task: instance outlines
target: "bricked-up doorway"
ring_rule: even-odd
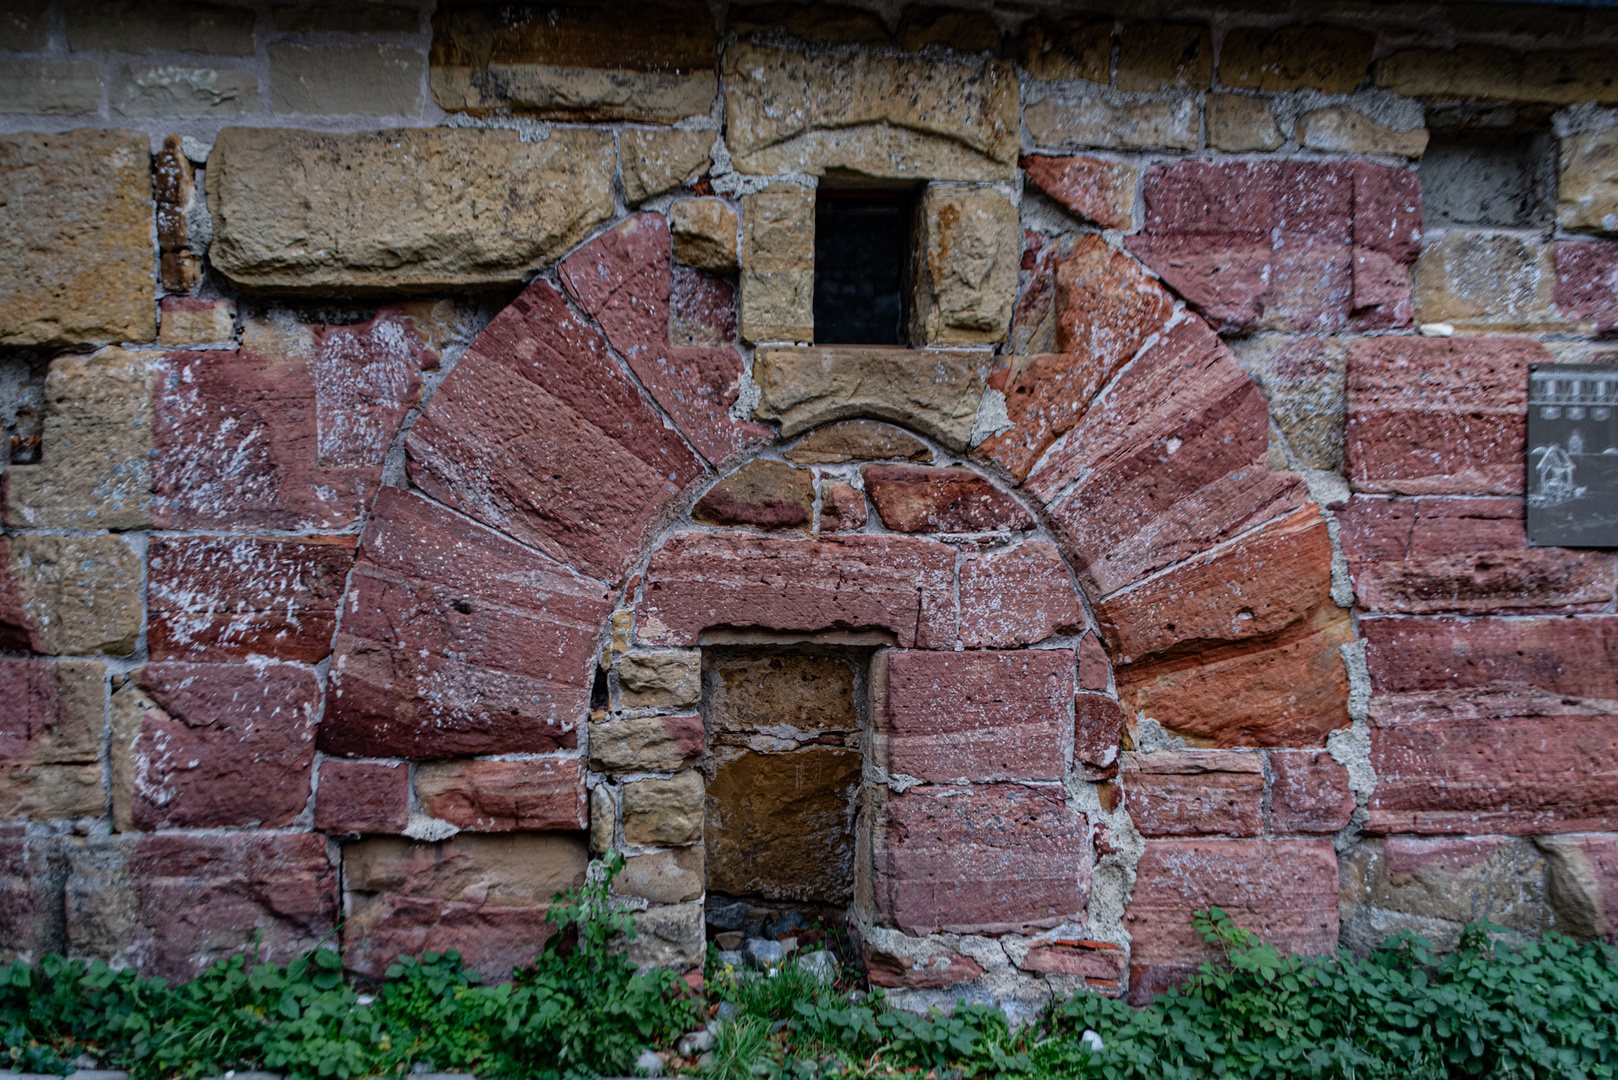
[[[747,904],[747,923],[759,923],[790,910],[840,923],[854,894],[856,849],[855,824],[862,774],[862,734],[866,726],[868,650],[805,646],[792,648],[710,647],[703,649],[703,712],[708,735],[709,780],[705,812],[706,876],[711,930],[737,929],[738,901]],[[732,912],[729,918],[715,915],[720,908]]]

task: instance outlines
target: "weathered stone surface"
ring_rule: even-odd
[[[612,882],[612,892],[621,896],[638,898],[657,903],[678,903],[701,899],[705,888],[704,850],[700,845],[627,857],[622,871]]]
[[[1231,341],[1233,355],[1264,393],[1272,422],[1282,431],[1288,447],[1303,467],[1339,472],[1343,470],[1343,445],[1345,420],[1346,342],[1332,337],[1261,335]]]
[[[1134,227],[1134,201],[1140,173],[1138,167],[1131,163],[1077,155],[1024,155],[1019,162],[1028,179],[1061,204],[1081,217],[1102,227],[1131,231]]]
[[[314,828],[329,833],[400,834],[407,825],[410,796],[409,766],[401,763],[374,763],[327,760],[320,763],[314,810]]]
[[[703,471],[701,465],[613,359],[603,339],[571,312],[558,290],[539,280],[491,322],[472,344],[413,427],[407,441],[411,480],[430,494],[478,520],[566,562],[615,581],[633,559],[664,506]]]
[[[1005,193],[992,188],[978,189],[936,184],[927,186],[922,196],[916,225],[917,279],[911,322],[911,339],[926,345],[944,346],[994,343],[1005,340],[1016,295],[1020,253],[1018,213]]]
[[[1213,68],[1213,49],[1208,26],[1155,22],[1126,25],[1121,33],[1116,83],[1117,89],[1129,92],[1154,92],[1180,89],[1205,90],[1209,87]]]
[[[1000,61],[934,60],[922,66],[876,53],[810,56],[788,49],[739,43],[726,49],[724,60],[726,98],[727,142],[738,172],[768,174],[846,169],[872,176],[961,181],[1010,179],[1017,152],[1018,89],[1013,65]]]
[[[872,754],[888,771],[930,782],[1012,780],[1059,780],[1065,773],[1065,743],[1074,691],[1074,654],[1069,650],[1028,650],[1003,652],[942,652],[904,651],[879,653],[872,661]]]
[[[298,540],[259,538],[154,537],[148,545],[148,646],[153,660],[243,660],[253,656],[317,663],[329,655],[341,600],[356,551],[353,538],[321,537]]]
[[[553,894],[583,884],[587,860],[585,839],[580,833],[545,833],[502,836],[463,835],[438,844],[417,843],[401,838],[372,838],[344,847],[345,908],[344,961],[347,966],[380,976],[397,956],[457,949],[469,966],[484,972],[491,981],[505,980],[514,967],[530,963],[555,928],[544,919]]]
[[[1302,752],[1274,752],[1269,755],[1269,763],[1273,776],[1271,795],[1271,827],[1277,834],[1298,833],[1334,833],[1348,826],[1355,807],[1355,798],[1350,790],[1347,770],[1324,751]]]
[[[1117,701],[1102,693],[1080,693],[1075,696],[1074,757],[1076,763],[1085,766],[1093,779],[1105,779],[1116,773],[1124,718]]]
[[[1378,778],[1366,830],[1378,833],[1452,834],[1495,833],[1517,835],[1566,831],[1609,831],[1618,826],[1618,715],[1525,718],[1429,720],[1391,726],[1384,717],[1371,730],[1371,762]]]
[[[966,648],[1002,648],[1036,643],[1058,633],[1071,634],[1084,628],[1083,606],[1072,584],[1066,566],[1055,547],[1043,541],[1030,541],[1008,551],[971,557],[963,561],[959,570],[960,635]]]
[[[379,42],[310,44],[279,40],[268,45],[272,111],[278,114],[340,114],[374,116],[414,116],[421,108],[421,88],[426,65],[418,47]]]
[[[169,0],[69,0],[64,15],[69,44],[74,51],[141,53],[176,51],[235,56],[252,55],[255,15],[251,9],[230,4],[186,3]]]
[[[1004,395],[1011,429],[983,440],[976,449],[1020,478],[1026,478],[1043,453],[1078,422],[1096,394],[1167,320],[1173,312],[1173,297],[1126,255],[1094,236],[1080,238],[1054,272],[1055,354],[1012,359],[1006,367],[997,367],[988,385]]]
[[[692,715],[648,717],[591,723],[589,729],[590,768],[609,773],[622,773],[652,771],[677,771],[693,763],[704,751],[704,730],[701,716]]]
[[[125,656],[134,652],[141,627],[141,559],[119,535],[68,536],[24,533],[0,541],[0,636],[17,649],[52,654],[100,653]]]
[[[1268,92],[1315,90],[1330,94],[1348,94],[1357,88],[1369,73],[1375,36],[1362,30],[1322,25],[1302,25],[1273,30],[1234,28],[1225,37],[1220,54],[1220,83],[1226,87],[1260,89]]]
[[[167,354],[153,400],[153,524],[169,529],[278,530],[341,530],[358,524],[380,483],[383,461],[403,419],[421,394],[421,372],[438,364],[408,315],[386,308],[370,321],[349,325],[255,329],[245,333],[239,350]]]
[[[827,346],[812,348],[763,348],[757,351],[752,375],[762,395],[754,416],[780,422],[782,436],[789,438],[827,422],[860,415],[880,417],[904,423],[956,450],[966,449],[984,389],[991,357],[986,351]]]
[[[1532,237],[1492,232],[1453,232],[1426,245],[1415,267],[1414,308],[1418,323],[1445,322],[1459,329],[1488,332],[1541,331],[1560,328],[1562,321],[1553,308],[1556,280],[1552,245]]]
[[[1464,45],[1449,50],[1407,49],[1392,54],[1377,63],[1376,84],[1406,97],[1485,98],[1564,104],[1586,101],[1618,103],[1618,80],[1613,79],[1605,50],[1598,48],[1535,51],[1525,54],[1494,46]]]
[[[692,509],[693,520],[720,525],[744,525],[764,529],[807,529],[811,523],[814,498],[812,471],[769,460],[755,460],[723,479],[706,493]]]
[[[638,205],[648,199],[675,189],[697,178],[711,167],[710,154],[716,135],[710,131],[656,130],[624,129],[619,132],[621,171],[626,201],[631,205]]]
[[[888,424],[866,420],[850,420],[829,424],[812,432],[783,455],[790,461],[800,464],[827,464],[861,460],[900,460],[927,462],[932,460],[932,454],[926,445],[903,430]]]
[[[544,142],[522,143],[516,131],[431,128],[341,134],[266,128],[222,129],[209,156],[206,182],[216,235],[209,253],[214,266],[238,285],[265,290],[389,290],[519,283],[528,271],[555,259],[613,214],[613,143],[609,133],[557,128]]]
[[[1105,84],[1110,78],[1113,19],[1077,18],[1064,19],[1036,18],[1024,24],[1019,37],[1019,63],[1033,78],[1045,80],[1085,80]]]
[[[1562,228],[1618,235],[1618,126],[1610,126],[1592,131],[1571,134],[1559,140],[1560,165],[1557,189],[1557,219]]]
[[[514,111],[559,120],[624,119],[669,123],[686,116],[707,115],[716,93],[717,42],[712,15],[705,6],[692,0],[556,8],[529,2],[493,9],[470,6],[448,7],[434,14],[430,82],[434,99],[444,110],[480,113]]]
[[[254,825],[267,828],[288,826],[305,809],[311,788],[315,743],[322,689],[311,670],[288,664],[255,665],[158,663],[143,667],[113,694],[111,765],[114,825],[122,831]]]
[[[1149,167],[1144,184],[1146,218],[1143,232],[1129,241],[1129,248],[1221,331],[1265,329],[1311,332],[1408,326],[1411,316],[1407,266],[1415,259],[1421,236],[1419,180],[1413,172],[1363,161],[1335,162],[1295,160],[1246,162],[1192,161]]]
[[[864,493],[847,484],[823,484],[821,492],[822,503],[819,517],[818,530],[824,532],[843,532],[863,530],[867,523],[867,505]]]
[[[887,528],[906,533],[929,532],[956,533],[1001,530],[1023,531],[1032,528],[1035,522],[1016,501],[970,469],[903,465],[871,465],[862,469],[866,490]]]
[[[634,844],[682,844],[703,839],[704,778],[696,771],[687,771],[669,779],[643,780],[623,785],[622,818],[625,841]]]
[[[190,297],[166,296],[161,303],[161,321],[158,340],[164,346],[178,348],[230,342],[234,334],[234,303],[223,300],[203,300]]]
[[[889,939],[878,927],[877,941],[861,938],[865,949],[867,977],[872,985],[888,988],[921,989],[937,989],[977,980],[985,971],[972,957],[928,947],[934,943],[949,940],[937,938],[910,938],[901,934]],[[902,941],[900,948],[890,950],[881,947],[891,941],[896,944]],[[921,957],[906,955],[913,951],[925,951]]]
[[[344,33],[349,34],[392,33],[416,33],[420,27],[420,12],[410,6],[369,3],[361,7],[340,7],[329,9],[275,5],[271,9],[275,29],[286,33]]]
[[[956,610],[952,592],[954,552],[943,544],[911,537],[853,535],[811,541],[714,534],[685,534],[673,536],[652,558],[636,613],[637,634],[645,643],[692,648],[709,627],[755,628],[782,631],[885,630],[903,647],[948,647],[956,638]]]
[[[741,751],[722,757],[707,793],[705,838],[708,855],[708,888],[731,895],[758,895],[775,899],[806,899],[831,903],[846,902],[853,893],[855,850],[853,830],[854,804],[860,787],[861,756],[858,750],[829,747],[807,747],[779,755]]]
[[[627,960],[638,968],[651,965],[682,971],[701,966],[705,954],[704,907],[698,903],[659,906],[633,915],[638,936],[625,944],[624,953]]]
[[[1136,872],[1136,884],[1124,918],[1131,934],[1131,1000],[1141,1002],[1185,978],[1200,961],[1215,959],[1215,954],[1190,924],[1193,911],[1217,905],[1242,925],[1287,954],[1326,955],[1336,950],[1338,935],[1338,861],[1329,840],[1206,839],[1148,839]]]
[[[65,953],[67,946],[63,921],[63,887],[67,869],[64,849],[68,844],[57,837],[28,836],[25,824],[9,824],[0,828],[0,934],[5,944],[0,953],[8,962],[40,956],[50,952]]]
[[[742,362],[734,348],[678,349],[671,346],[668,323],[671,282],[669,223],[661,214],[642,214],[625,221],[569,257],[560,267],[560,280],[585,311],[600,324],[610,344],[625,358],[636,375],[701,454],[717,464],[744,448],[767,441],[772,434],[759,426],[732,422],[727,411],[738,396]]]
[[[588,823],[583,762],[576,758],[517,761],[479,761],[424,764],[417,769],[416,791],[424,812],[464,830],[480,832],[532,831],[585,829]]]
[[[1609,332],[1618,327],[1618,243],[1600,242],[1559,242],[1554,247],[1557,278],[1554,297],[1556,307],[1564,316],[1590,322],[1595,333]]]
[[[738,337],[737,288],[732,278],[676,264],[672,271],[669,317],[669,333],[671,345],[676,348],[698,348],[737,343]]]
[[[606,785],[599,785],[590,790],[590,827],[589,832],[590,850],[593,854],[602,855],[616,847],[617,810],[610,788]]]
[[[631,653],[620,656],[615,665],[619,680],[621,705],[631,708],[641,707],[674,708],[697,704],[701,694],[701,655],[696,652]]]
[[[0,90],[8,113],[27,115],[62,116],[94,116],[99,110],[103,84],[100,64],[90,60],[8,59],[0,62]]]
[[[855,708],[855,672],[846,660],[831,656],[788,655],[756,656],[720,656],[710,662],[713,678],[708,714],[718,735],[758,731],[788,733],[801,737],[855,731],[861,726]]]
[[[1324,604],[1303,621],[1273,637],[1119,668],[1114,672],[1120,700],[1130,716],[1149,716],[1195,745],[1320,747],[1331,731],[1348,727],[1348,679],[1339,650],[1355,638],[1348,611]]]
[[[738,269],[738,239],[739,220],[728,204],[718,199],[693,199],[676,202],[669,212],[675,259],[684,264],[714,271],[729,272]]]
[[[1225,93],[1207,95],[1204,112],[1208,145],[1214,148],[1233,153],[1275,151],[1286,141],[1275,121],[1270,102],[1267,98]]]
[[[1078,652],[1079,687],[1084,690],[1107,691],[1110,680],[1111,666],[1099,636],[1094,633],[1088,633],[1081,642]]]
[[[1416,495],[1425,494],[1511,495],[1523,492],[1527,365],[1551,360],[1544,348],[1529,338],[1451,338],[1385,337],[1362,339],[1349,343],[1345,456],[1350,485],[1358,492]]]
[[[878,920],[913,933],[1016,933],[1082,918],[1087,906],[1092,853],[1087,819],[1067,808],[1060,785],[993,784],[964,787],[923,785],[885,795],[885,806],[873,838],[873,886]]]
[[[1268,447],[1267,411],[1261,394],[1205,324],[1188,318],[1177,323],[1121,375],[1107,395],[1074,424],[1060,448],[1047,454],[1029,476],[1024,489],[1046,504],[1058,531],[1058,540],[1089,596],[1101,597],[1305,504],[1303,485],[1291,474],[1271,473],[1265,465]]]
[[[1523,500],[1502,498],[1389,500],[1357,497],[1338,513],[1341,541],[1360,606],[1367,610],[1410,614],[1455,613],[1484,614],[1542,609],[1597,611],[1611,602],[1618,582],[1618,568],[1611,553],[1526,546]]]
[[[124,68],[109,94],[109,102],[120,115],[137,118],[172,116],[226,117],[257,110],[260,104],[257,79],[241,70],[192,67],[167,64],[130,64]]]
[[[1263,762],[1258,754],[1227,751],[1197,751],[1123,755],[1119,779],[1126,792],[1126,805],[1137,830],[1145,837],[1216,835],[1236,837],[1258,836],[1262,832],[1265,785]]]
[[[1407,130],[1396,130],[1348,107],[1330,106],[1306,112],[1298,120],[1298,141],[1303,148],[1339,153],[1396,156],[1414,159],[1422,156],[1429,140],[1427,128],[1419,127]]]
[[[1120,945],[1100,941],[1059,939],[1055,941],[1037,943],[1030,948],[1019,965],[1023,970],[1081,977],[1091,986],[1108,989],[1114,988],[1123,981],[1127,971],[1126,955]]]
[[[747,36],[779,30],[808,42],[884,46],[892,42],[882,15],[847,4],[814,2],[806,3],[768,1],[736,6],[729,12],[728,27],[739,35]]]
[[[981,52],[994,48],[1000,41],[1001,31],[987,11],[907,4],[902,12],[895,34],[896,43],[902,48],[913,51],[932,45],[941,45],[966,52]]]
[[[9,704],[0,725],[0,818],[42,820],[104,815],[106,795],[98,759],[104,721],[105,665],[99,661],[20,659],[0,660],[0,688]],[[22,940],[20,936],[6,939],[8,943]]]
[[[46,0],[18,0],[0,18],[0,28],[14,49],[21,51],[43,51],[48,46],[49,34],[45,21],[46,9]]]
[[[742,198],[740,333],[748,341],[784,341],[807,342],[813,339],[813,294],[815,215],[814,191],[795,184],[775,184]]]
[[[110,347],[89,356],[64,355],[53,360],[45,386],[45,417],[39,465],[14,465],[4,470],[5,520],[12,527],[67,527],[89,529],[126,529],[143,527],[150,523],[153,363],[142,355]]]
[[[322,751],[354,756],[446,757],[450,755],[541,752],[577,745],[577,726],[587,714],[598,635],[613,606],[607,588],[399,489],[388,488],[379,496],[366,531],[333,661],[327,719],[320,730]]]
[[[1156,148],[1187,151],[1196,149],[1199,138],[1199,110],[1195,98],[1117,104],[1104,97],[1058,94],[1026,107],[1023,119],[1037,147]]]
[[[1568,836],[1536,838],[1535,844],[1547,857],[1547,893],[1558,923],[1564,932],[1582,940],[1604,938],[1610,943],[1618,926],[1618,836],[1593,834],[1576,834]]]

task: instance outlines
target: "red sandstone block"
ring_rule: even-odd
[[[825,483],[821,489],[821,508],[818,528],[823,532],[844,532],[862,530],[867,522],[867,507],[865,495],[848,484]]]
[[[354,538],[330,537],[293,540],[258,538],[154,537],[149,546],[148,643],[153,660],[233,661],[255,656],[316,663],[329,655],[340,602],[355,555]]]
[[[666,504],[702,473],[702,465],[614,360],[601,336],[574,314],[554,285],[537,280],[478,336],[413,427],[407,442],[411,479],[427,493],[487,525],[590,574],[615,582],[641,547]]]
[[[1095,779],[1109,778],[1116,773],[1124,718],[1122,710],[1114,699],[1104,694],[1080,693],[1075,696],[1074,745],[1074,759],[1081,767],[1087,767]]]
[[[1155,655],[1206,649],[1243,640],[1268,637],[1308,619],[1330,601],[1331,544],[1327,526],[1312,505],[1225,546],[1106,599],[1098,606],[1097,617],[1115,647],[1112,654],[1120,665],[1129,665]]]
[[[337,914],[338,875],[327,856],[324,836],[314,833],[284,834],[243,833],[216,835],[165,833],[141,836],[129,859],[129,875],[137,901],[135,939],[129,955],[144,957],[143,972],[172,979],[192,979],[208,965],[256,944],[259,963],[285,964],[331,937]]]
[[[1400,494],[1521,494],[1523,488],[1527,366],[1552,359],[1542,346],[1531,339],[1518,337],[1482,338],[1379,337],[1350,341],[1347,366],[1345,455],[1350,482],[1355,491]]]
[[[105,721],[105,665],[96,661],[9,658],[0,660],[0,698],[7,704],[0,716],[0,763],[54,764],[96,761],[99,756]]]
[[[669,310],[669,337],[674,347],[697,347],[733,344],[737,341],[737,310],[735,285],[725,277],[698,269],[676,264],[673,269]]]
[[[1367,618],[1360,622],[1372,687],[1371,714],[1372,722],[1392,724],[1417,721],[1604,714],[1618,695],[1618,617],[1594,616],[1573,618],[1506,619],[1502,618]]]
[[[379,496],[363,540],[332,668],[328,717],[320,730],[321,749],[341,755],[426,757],[545,751],[577,745],[577,728],[589,711],[591,664],[612,600],[606,587],[416,496],[390,487]]]
[[[1423,721],[1371,728],[1371,763],[1378,777],[1366,830],[1377,833],[1529,835],[1565,831],[1607,831],[1618,827],[1618,715]]]
[[[1012,498],[969,469],[898,465],[869,465],[863,471],[866,491],[887,528],[904,533],[957,533],[1002,530],[1028,530],[1035,524],[1026,511]]]
[[[479,761],[424,766],[419,770],[416,784],[423,811],[466,831],[491,832],[585,829],[588,824],[583,762],[577,759],[544,759],[524,761]]]
[[[1382,253],[1398,263],[1411,264],[1419,253],[1422,241],[1422,207],[1419,175],[1413,170],[1379,165],[1363,161],[1354,161],[1348,165],[1354,177],[1353,241],[1357,248]]]
[[[676,348],[671,345],[669,327],[671,246],[667,218],[649,212],[631,218],[593,240],[562,262],[558,276],[583,309],[601,325],[609,341],[695,447],[715,465],[744,449],[773,440],[773,432],[761,425],[732,421],[727,412],[738,396],[743,361],[732,347]]]
[[[1611,603],[1618,580],[1618,566],[1609,552],[1527,547],[1521,499],[1509,498],[1433,499],[1396,500],[1356,497],[1338,511],[1341,541],[1360,605],[1370,611],[1418,614],[1449,612],[1484,614],[1534,610],[1592,611]]]
[[[1131,227],[1134,198],[1133,168],[1114,161],[1078,155],[1057,156],[1023,155],[1018,162],[1027,177],[1044,192],[1077,214],[1106,229]]]
[[[1084,610],[1061,556],[1051,544],[1032,540],[1008,551],[966,558],[959,570],[960,637],[967,648],[1005,648],[1036,643],[1056,634],[1072,634],[1084,627]]]
[[[1081,642],[1078,652],[1078,664],[1079,686],[1084,690],[1106,692],[1109,688],[1111,673],[1111,667],[1104,647],[1096,633],[1087,633]]]
[[[829,630],[888,632],[900,647],[949,648],[956,639],[956,607],[953,594],[954,550],[942,544],[921,538],[862,534],[810,540],[697,533],[673,535],[652,557],[635,620],[638,639],[653,644],[690,648],[699,644],[704,630],[719,627],[798,632]]]
[[[1355,800],[1349,787],[1347,770],[1324,752],[1274,752],[1269,757],[1273,778],[1271,794],[1271,829],[1278,834],[1313,833],[1334,833],[1348,825],[1355,807]]]
[[[1206,835],[1257,836],[1263,831],[1264,765],[1258,754],[1227,751],[1196,751],[1179,753],[1126,754],[1119,773],[1130,815],[1141,835],[1149,837]]]
[[[386,311],[368,323],[318,328],[307,356],[241,350],[169,354],[153,403],[153,525],[159,528],[335,530],[357,524],[380,483],[382,462],[403,418],[420,395],[422,370],[438,364],[406,315]]]
[[[1106,396],[1075,425],[1060,447],[1047,454],[1024,487],[1048,506],[1060,542],[1091,595],[1107,595],[1158,570],[1191,557],[1262,522],[1299,508],[1308,498],[1296,476],[1268,471],[1268,410],[1261,393],[1215,335],[1197,319],[1179,321],[1120,375]]]
[[[1074,693],[1074,654],[1069,650],[1024,650],[1005,652],[949,652],[897,651],[877,654],[872,663],[874,752],[889,771],[936,783],[957,780],[1060,780],[1066,771],[1066,744]]]
[[[407,824],[410,790],[409,767],[401,763],[367,763],[331,759],[320,763],[314,815],[315,829],[328,833],[395,834],[402,832]]]
[[[1135,886],[1125,916],[1131,935],[1131,1001],[1141,1004],[1192,970],[1187,966],[1218,957],[1192,927],[1192,912],[1215,905],[1228,912],[1240,926],[1255,932],[1287,954],[1326,955],[1336,951],[1338,935],[1338,872],[1336,855],[1328,839],[1206,839],[1149,839],[1137,867]]]
[[[1618,242],[1602,241],[1562,241],[1555,244],[1554,255],[1557,277],[1553,301],[1562,314],[1572,319],[1593,321],[1597,333],[1618,329]]]
[[[886,812],[873,843],[874,888],[878,915],[884,922],[914,933],[952,932],[997,934],[1053,926],[1084,915],[1093,860],[1087,820],[1068,808],[1060,785],[993,784],[958,787],[919,786],[886,795]]]
[[[140,670],[134,678],[146,701],[127,688],[114,697],[119,733],[113,752],[129,755],[130,809],[132,824],[143,830],[253,825],[285,828],[301,813],[308,801],[322,688],[310,669],[288,664],[226,664],[154,663]]]
[[[1506,841],[1501,837],[1461,838],[1443,837],[1421,838],[1393,836],[1381,841],[1387,870],[1394,874],[1413,874],[1421,870],[1435,867],[1453,873],[1485,861]]]
[[[1099,941],[1058,939],[1050,942],[1040,942],[1033,945],[1018,966],[1027,971],[1083,977],[1089,984],[1104,987],[1115,986],[1123,980],[1127,970],[1126,955],[1121,946]]]
[[[974,980],[983,975],[983,968],[969,957],[954,953],[939,954],[920,960],[877,949],[867,944],[866,951],[866,967],[868,980],[874,985],[886,988],[936,989]]]

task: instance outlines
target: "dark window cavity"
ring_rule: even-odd
[[[817,194],[814,300],[814,327],[816,344],[905,345],[905,292],[908,263],[911,201],[907,193],[823,190]]]

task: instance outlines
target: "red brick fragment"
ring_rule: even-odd
[[[402,832],[407,823],[410,791],[409,768],[401,763],[369,763],[330,759],[320,765],[315,804],[315,829],[328,833],[395,834]]]
[[[1084,690],[1105,692],[1110,688],[1111,668],[1105,649],[1096,633],[1088,633],[1081,642],[1078,652],[1078,667],[1079,687]]]
[[[1557,279],[1554,291],[1554,302],[1558,310],[1567,318],[1591,321],[1597,334],[1618,329],[1618,241],[1560,241],[1555,244],[1554,255]]]
[[[1116,774],[1124,716],[1116,700],[1104,694],[1080,693],[1075,696],[1074,759],[1079,765],[1089,767],[1091,779],[1109,778]]]
[[[936,783],[957,780],[1052,780],[1064,776],[1066,732],[1073,700],[1074,656],[1070,650],[1026,650],[1006,652],[953,652],[897,651],[878,654],[872,665],[874,740],[872,750],[889,771]]]
[[[1026,511],[1012,498],[970,469],[899,465],[867,465],[863,470],[866,491],[887,528],[904,533],[956,533],[1000,530],[1027,530],[1035,524]]]
[[[983,975],[983,969],[972,958],[956,953],[942,953],[920,960],[868,947],[865,955],[868,980],[874,985],[887,988],[922,989],[937,989],[974,980]]]
[[[673,268],[671,288],[669,338],[675,349],[697,348],[736,344],[737,336],[736,288],[732,281],[710,272],[677,264]]]
[[[1061,556],[1053,546],[1043,541],[1030,541],[1010,550],[967,558],[960,567],[960,636],[966,648],[1004,648],[1036,643],[1056,634],[1072,634],[1084,628],[1084,609]]]
[[[821,532],[848,532],[863,529],[867,523],[867,506],[864,493],[847,484],[824,483],[821,488],[821,505],[819,527]]]
[[[1115,944],[1084,939],[1073,940],[1060,939],[1049,942],[1037,942],[1029,948],[1025,957],[1018,965],[1024,970],[1081,977],[1091,982],[1117,983],[1123,980],[1127,970],[1126,955],[1121,947]]]
[[[423,767],[418,775],[417,789],[424,812],[465,830],[493,832],[585,829],[588,824],[583,762],[578,759],[545,759],[522,761],[480,761]]]
[[[1125,754],[1120,773],[1131,818],[1144,837],[1213,835],[1256,836],[1263,830],[1262,809],[1265,784],[1262,761],[1257,754],[1226,751],[1195,751],[1179,753]]]
[[[1271,828],[1278,834],[1313,833],[1335,833],[1349,824],[1355,807],[1355,798],[1350,790],[1347,770],[1327,753],[1318,751],[1274,752],[1269,757],[1273,778],[1271,797]]]

